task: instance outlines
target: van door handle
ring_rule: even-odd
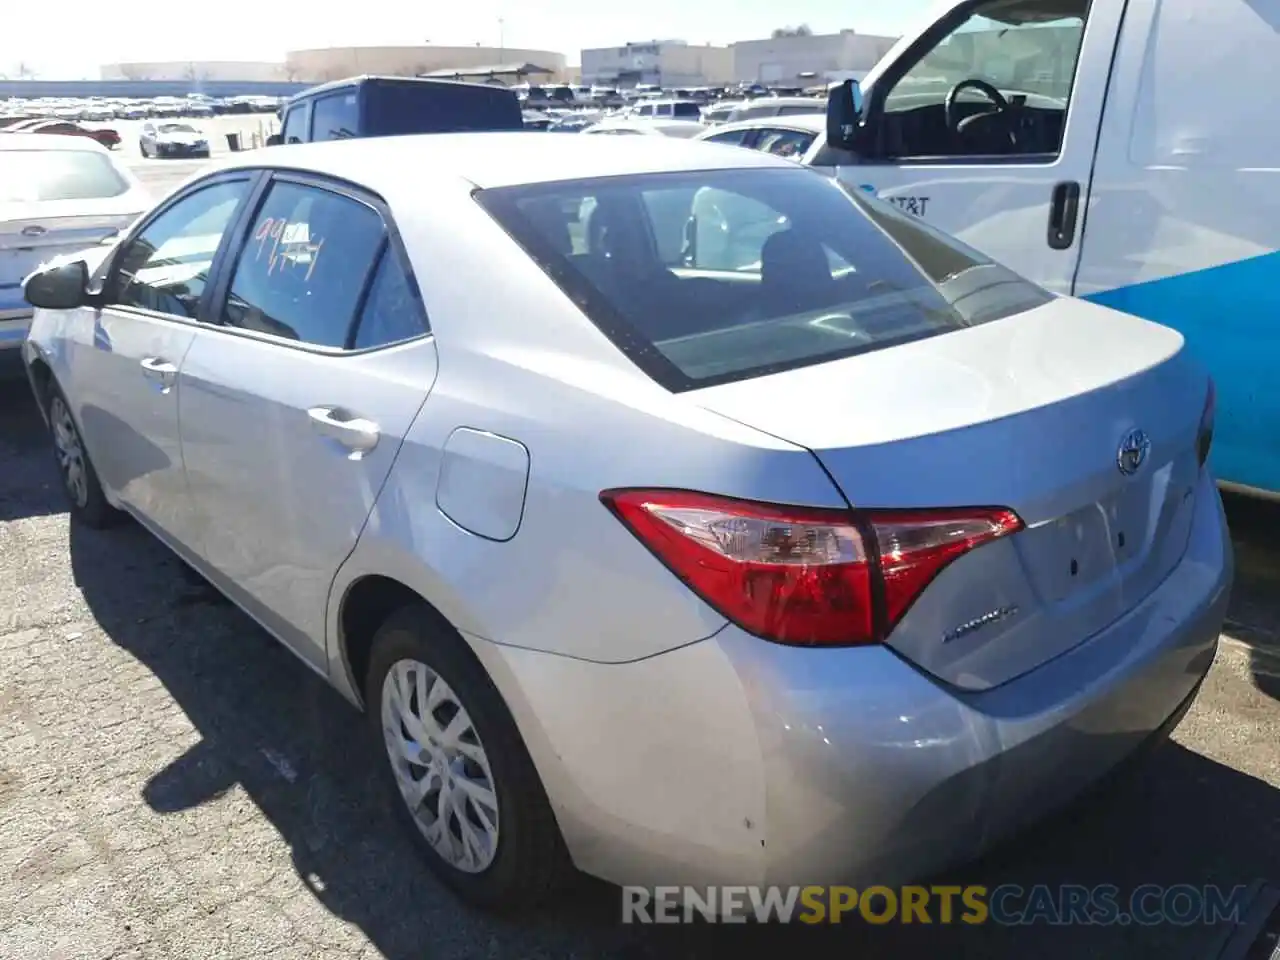
[[[1058,183],[1053,189],[1049,217],[1047,241],[1050,247],[1056,250],[1065,250],[1071,248],[1075,237],[1080,195],[1080,183],[1073,181]]]
[[[358,459],[363,455],[376,447],[380,438],[380,431],[378,425],[372,421],[352,415],[338,407],[318,406],[308,409],[307,413],[313,428],[321,435],[334,441],[351,450],[353,459]]]
[[[164,388],[163,392],[167,392],[174,382],[178,371],[175,365],[159,357],[145,357],[140,362],[144,376],[151,380],[159,382]]]

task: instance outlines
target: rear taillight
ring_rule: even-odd
[[[616,490],[602,492],[601,499],[646,547],[692,590],[727,619],[765,639],[793,645],[849,645],[875,643],[884,639],[934,577],[955,559],[982,544],[1023,528],[1021,520],[1010,510],[985,508],[929,511],[853,511],[782,506],[682,491],[660,490]]]
[[[1197,452],[1200,465],[1204,465],[1208,458],[1212,444],[1216,411],[1216,387],[1210,378],[1206,400],[1199,426],[1197,441]]]

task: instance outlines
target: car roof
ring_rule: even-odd
[[[639,137],[569,136],[531,131],[427,134],[373,138],[355,138],[305,144],[274,146],[224,158],[214,169],[266,167],[300,170],[332,176],[363,185],[378,192],[397,192],[394,184],[447,176],[480,189],[602,177],[702,170],[768,167],[795,168],[792,160],[753,151],[725,151],[722,146],[672,137]]]
[[[7,132],[0,130],[0,150],[47,150],[107,152],[106,148],[90,137],[72,136],[64,134],[51,134],[29,133],[23,131]]]
[[[285,107],[321,95],[371,83],[378,84],[395,85],[428,89],[446,90],[461,87],[469,88],[494,89],[493,85],[466,82],[447,78],[429,77],[412,77],[385,75],[363,74],[326,82],[306,89],[288,98]]]
[[[726,123],[708,128],[707,133],[701,136],[708,136],[741,130],[760,129],[787,129],[818,134],[826,130],[826,115],[821,113],[778,116],[766,116]]]

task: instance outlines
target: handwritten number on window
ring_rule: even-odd
[[[324,238],[312,242],[308,224],[300,222],[289,223],[285,218],[266,218],[253,236],[257,246],[255,260],[260,260],[264,252],[269,250],[267,276],[273,275],[278,267],[282,270],[288,266],[299,267],[306,264],[305,281],[310,281],[324,244]]]

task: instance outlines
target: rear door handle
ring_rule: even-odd
[[[308,409],[307,413],[313,428],[321,435],[333,440],[351,450],[356,457],[375,449],[380,438],[380,431],[378,425],[372,421],[350,414],[338,407],[318,406]]]
[[[161,383],[166,389],[172,385],[176,377],[178,371],[175,365],[159,357],[145,357],[140,362],[145,377]]]
[[[1079,182],[1067,181],[1057,184],[1053,189],[1049,217],[1047,241],[1050,247],[1056,250],[1065,250],[1071,248],[1075,237],[1081,188]]]

